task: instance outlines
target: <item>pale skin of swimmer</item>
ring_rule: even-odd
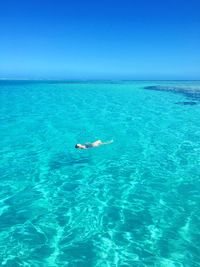
[[[102,145],[105,145],[113,143],[113,140],[112,140],[105,142],[100,141],[102,140],[98,140],[96,141],[91,143],[81,144],[77,144],[76,143],[75,148],[80,149],[86,149],[91,148],[98,147]]]

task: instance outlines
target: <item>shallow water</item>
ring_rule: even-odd
[[[0,123],[1,127],[0,150],[1,160],[0,171],[0,261],[2,266],[40,266],[101,267],[152,266],[163,267],[200,266],[200,208],[200,105],[183,105],[175,104],[190,101],[184,95],[171,92],[144,90],[145,86],[200,86],[200,82],[167,82],[162,81],[138,82],[40,82],[0,81]],[[97,139],[106,140],[115,139],[113,144],[83,151],[79,151],[74,148],[74,144],[93,141]]]

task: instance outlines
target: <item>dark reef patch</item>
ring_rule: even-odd
[[[90,159],[86,157],[82,158],[76,158],[73,156],[69,154],[59,153],[61,154],[57,154],[50,160],[49,164],[49,168],[52,170],[61,169],[59,168],[68,167],[73,167],[75,165],[79,165],[79,167],[82,167],[90,163]]]
[[[159,86],[147,86],[143,88],[147,90],[161,91],[170,92],[184,95],[186,97],[194,101],[178,102],[177,102],[178,104],[189,105],[195,105],[198,103],[194,102],[196,101],[200,101],[200,87],[181,86],[163,86],[157,85]]]
[[[183,105],[196,105],[199,103],[192,101],[184,101],[182,102],[177,102],[174,104]]]

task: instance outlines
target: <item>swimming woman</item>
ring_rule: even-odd
[[[113,143],[113,140],[112,140],[105,142],[100,141],[102,140],[97,140],[97,141],[90,143],[81,144],[77,144],[76,143],[75,148],[80,149],[85,149],[97,147],[103,145],[105,145]]]

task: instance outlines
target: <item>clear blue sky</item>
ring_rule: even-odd
[[[1,0],[0,5],[0,78],[14,78],[91,79],[200,79],[200,0],[107,0],[95,0],[91,1],[83,0],[56,0],[28,0],[24,1],[16,0]]]

